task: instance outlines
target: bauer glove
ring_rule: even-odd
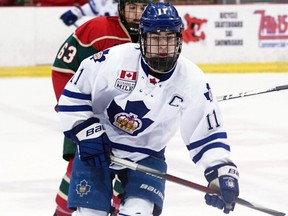
[[[108,167],[111,162],[110,158],[111,148],[111,143],[106,134],[103,125],[99,123],[99,118],[90,118],[72,129],[71,133],[71,137],[73,141],[77,144],[78,151],[80,160],[87,162],[91,166],[98,168]]]
[[[235,199],[239,196],[239,191],[238,180],[239,176],[237,168],[233,163],[224,163],[205,169],[205,178],[209,183],[208,187],[216,191],[219,191],[220,196],[208,194],[205,195],[206,204],[210,205],[219,209],[223,209],[224,213],[228,214],[229,212],[234,210],[235,203]]]
[[[73,24],[79,19],[83,16],[85,16],[85,15],[81,8],[80,7],[75,5],[72,9],[67,11],[60,16],[60,18],[64,23],[65,25],[69,26]]]

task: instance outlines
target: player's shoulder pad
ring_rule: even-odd
[[[100,38],[104,37],[108,35],[115,34],[114,32],[118,32],[121,31],[119,23],[118,16],[109,17],[105,16],[98,16],[86,22],[79,27],[75,30],[74,37],[78,38],[78,39],[82,44],[86,44],[87,45],[96,40]]]

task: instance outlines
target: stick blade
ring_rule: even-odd
[[[253,209],[269,214],[275,216],[285,216],[286,214],[282,212],[277,211],[272,209],[269,209],[263,206],[257,205],[259,204],[252,203],[240,198],[236,198],[236,203]]]
[[[281,85],[283,86],[278,86],[276,87],[276,91],[284,90],[288,89],[288,85]]]

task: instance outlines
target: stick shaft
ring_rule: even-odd
[[[71,24],[76,28],[78,28],[80,26],[76,23]]]
[[[179,184],[205,193],[214,194],[219,195],[219,193],[213,190],[208,187],[189,181],[169,174],[160,172],[160,171],[141,165],[134,162],[129,161],[125,159],[118,158],[113,156],[111,156],[111,161],[114,163],[130,169],[146,173],[155,177]],[[272,215],[277,216],[285,216],[286,214],[275,210],[269,209],[267,208],[254,203],[252,203],[240,198],[236,198],[236,203],[256,210]]]
[[[239,93],[235,94],[230,94],[219,96],[216,97],[216,98],[218,102],[228,100],[240,98],[250,96],[257,95],[261,94],[268,93],[276,91],[286,90],[288,89],[288,85],[280,85],[282,86],[277,86],[272,88],[264,89],[253,90]]]

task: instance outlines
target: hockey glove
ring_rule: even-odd
[[[99,123],[99,118],[90,118],[74,128],[71,135],[72,140],[77,144],[79,156],[80,160],[87,162],[91,166],[98,168],[107,167],[109,166],[111,162],[110,158],[111,148],[111,143],[106,134],[103,125]]]
[[[225,163],[221,164],[205,169],[205,175],[206,179],[209,183],[209,188],[219,192],[220,196],[208,194],[205,195],[206,204],[210,205],[219,209],[223,209],[224,213],[228,214],[229,212],[234,210],[235,203],[235,199],[239,196],[239,191],[238,180],[239,176],[237,168],[233,163]]]
[[[60,16],[60,18],[64,23],[65,25],[69,26],[73,24],[80,18],[85,15],[81,8],[77,6],[74,7],[70,10],[67,11]]]

